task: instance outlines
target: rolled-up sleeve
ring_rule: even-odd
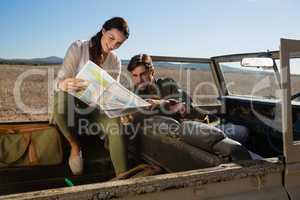
[[[58,72],[57,79],[56,77],[54,89],[57,91],[59,90],[58,85],[60,82],[61,81],[67,78],[75,77],[76,75],[76,70],[79,64],[80,60],[80,55],[81,49],[80,41],[74,41],[76,42],[72,43],[68,49],[64,58],[62,66]]]

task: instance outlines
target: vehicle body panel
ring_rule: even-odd
[[[250,199],[287,199],[287,195],[281,184],[282,173],[284,169],[282,163],[276,159],[268,159],[265,161],[249,161],[238,164],[224,164],[217,167],[160,175],[114,182],[110,182],[64,188],[13,195],[6,196],[5,198],[17,200],[26,199],[110,199],[114,198],[127,199],[160,199],[163,197],[166,199],[181,199],[185,198],[192,199],[237,199],[241,198]]]

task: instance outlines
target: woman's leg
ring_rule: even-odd
[[[98,122],[101,128],[104,133],[108,138],[110,156],[115,170],[116,175],[117,175],[123,172],[127,171],[127,155],[125,138],[123,134],[122,135],[122,130],[119,118],[110,118],[105,115],[106,114],[101,114],[99,117]]]
[[[53,114],[54,120],[57,125],[62,133],[70,144],[71,148],[70,156],[71,158],[76,157],[80,154],[80,150],[79,143],[76,136],[71,132],[70,128],[75,126],[75,108],[74,97],[65,92],[61,91],[59,91],[55,93],[54,98],[54,110]]]

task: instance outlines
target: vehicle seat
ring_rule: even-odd
[[[215,126],[217,128],[223,131],[227,137],[228,137],[240,143],[244,146],[246,146],[249,139],[249,129],[246,127],[242,125],[238,125],[231,123],[227,123],[223,124],[219,124]]]
[[[140,129],[137,140],[137,149],[134,151],[139,155],[140,155],[149,162],[152,162],[162,167],[166,170],[170,172],[176,172],[209,167],[216,166],[222,163],[228,162],[228,159],[224,157],[220,157],[213,153],[209,152],[202,148],[199,148],[184,141],[179,137],[181,130],[182,125],[177,121],[169,117],[158,115],[148,118],[147,120],[147,124],[143,124],[143,128]]]
[[[234,161],[241,160],[250,160],[251,156],[248,151],[243,145],[236,141],[226,136],[226,135],[222,130],[197,121],[184,121],[182,124],[182,130],[180,135],[181,139],[187,143],[215,154],[222,157],[230,157],[230,160]]]

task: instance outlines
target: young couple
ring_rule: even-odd
[[[69,158],[69,165],[71,170],[74,175],[79,175],[83,173],[83,160],[80,146],[80,142],[77,137],[76,127],[77,123],[77,118],[83,117],[94,123],[98,123],[102,129],[102,133],[105,134],[108,140],[108,147],[116,175],[121,173],[127,171],[127,159],[125,141],[124,135],[121,133],[120,118],[109,118],[93,105],[88,105],[75,98],[67,93],[69,91],[77,91],[82,90],[85,86],[85,81],[75,78],[78,73],[88,60],[91,60],[119,81],[121,72],[121,62],[114,50],[120,47],[129,37],[129,28],[127,23],[122,17],[115,17],[106,21],[103,25],[101,30],[89,40],[85,41],[79,40],[71,44],[64,58],[62,68],[59,70],[55,85],[54,110],[54,121],[69,143],[71,147]],[[190,98],[182,91],[178,88],[176,83],[171,79],[154,79],[154,67],[150,56],[145,54],[141,54],[132,57],[127,68],[131,75],[137,94],[142,96],[147,95],[154,98],[147,98],[151,105],[151,109],[159,107],[167,110],[181,117],[186,115],[190,105]],[[165,94],[176,94],[168,99],[164,98]]]

